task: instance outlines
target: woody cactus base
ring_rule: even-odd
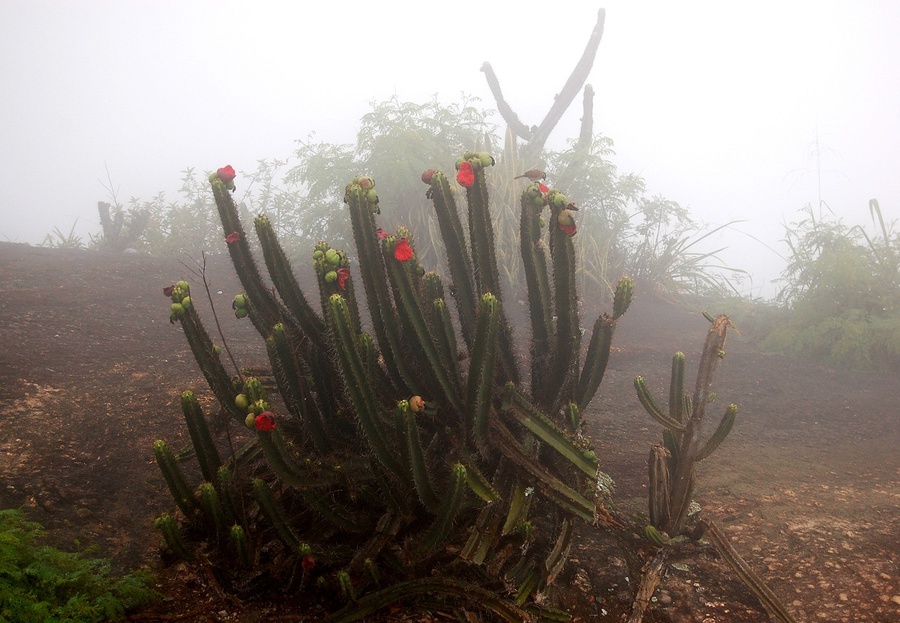
[[[233,299],[235,316],[248,317],[265,341],[275,382],[267,386],[256,378],[231,378],[202,322],[185,281],[169,287],[171,321],[179,324],[222,410],[253,432],[250,443],[223,456],[193,393],[182,394],[182,407],[203,482],[189,483],[172,451],[160,440],[153,450],[177,505],[178,522],[166,514],[157,522],[168,546],[181,557],[203,554],[215,563],[222,580],[237,591],[265,577],[278,577],[287,592],[316,591],[332,610],[329,621],[353,621],[390,603],[423,594],[473,602],[502,620],[567,619],[551,595],[578,532],[603,519],[613,483],[599,470],[596,447],[583,431],[584,415],[604,376],[616,323],[631,303],[632,281],[624,277],[617,285],[613,313],[596,319],[584,361],[580,361],[582,335],[575,286],[575,205],[561,193],[535,181],[521,196],[521,249],[528,289],[531,329],[511,326],[504,311],[484,171],[494,162],[489,154],[468,152],[457,163],[455,177],[432,169],[421,176],[435,209],[447,256],[450,280],[418,264],[412,231],[385,232],[376,225],[381,206],[374,180],[360,175],[347,186],[344,200],[352,221],[356,255],[320,242],[311,254],[318,282],[318,299],[306,297],[266,215],[257,216],[254,225],[272,288],[263,278],[232,198],[235,171],[227,166],[210,177],[227,247],[244,290]],[[465,192],[467,230],[456,202],[459,187]]]

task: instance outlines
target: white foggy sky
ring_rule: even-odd
[[[582,53],[600,7],[607,9],[605,32],[588,82],[595,88],[595,130],[614,139],[620,171],[641,173],[649,190],[688,206],[696,219],[712,225],[735,219],[748,219],[714,241],[731,246],[724,259],[754,273],[754,293],[768,293],[784,262],[742,231],[785,253],[781,223],[798,219],[798,208],[818,201],[814,151],[817,129],[821,148],[822,198],[846,222],[868,224],[867,200],[877,197],[888,219],[900,216],[900,3],[891,1],[663,2],[612,0],[531,3],[485,2],[282,2],[71,0],[54,2],[0,0],[0,240],[39,243],[51,229],[99,232],[96,201],[106,199],[106,165],[123,200],[165,192],[176,201],[181,171],[189,165],[205,171],[231,162],[238,170],[253,170],[257,159],[292,156],[295,141],[315,132],[317,141],[353,142],[359,119],[373,100],[424,101],[436,92],[443,101],[456,101],[460,93],[478,96],[486,107],[495,107],[479,67],[486,60],[495,68],[508,101],[527,124],[538,124]],[[578,133],[579,98],[550,139],[554,148]]]

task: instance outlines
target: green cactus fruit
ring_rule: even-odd
[[[251,411],[248,414],[245,419],[245,424],[247,428],[251,430],[255,430],[255,422],[256,414]]]
[[[184,292],[188,292],[190,287],[188,282],[184,281],[185,280],[180,280],[175,284],[176,288],[180,289]]]
[[[235,316],[238,319],[242,319],[248,316],[248,312],[246,308],[237,308],[234,310]]]
[[[337,280],[338,276],[336,271],[328,271],[324,276],[325,281],[328,283],[333,283]]]
[[[553,206],[558,209],[564,209],[568,206],[568,201],[567,196],[561,193],[556,193],[553,197]]]
[[[325,258],[328,263],[332,265],[340,265],[341,261],[340,253],[334,248],[329,248],[325,253]]]
[[[181,302],[183,309],[188,309],[192,306],[192,301],[190,296],[184,296]]]
[[[485,167],[494,166],[495,162],[494,158],[487,152],[482,152],[478,154],[482,167],[487,168]]]
[[[314,261],[316,261],[323,258],[325,254],[322,250],[318,249],[317,249],[313,252],[312,256]]]
[[[248,297],[244,294],[239,294],[234,297],[232,307],[236,310],[239,308],[246,308],[249,301]]]
[[[216,356],[217,356],[221,354],[221,347],[218,345],[213,345],[213,351]]]
[[[185,307],[180,303],[171,303],[171,317],[175,319],[179,319],[184,316]]]
[[[557,218],[558,224],[564,227],[569,227],[575,223],[574,217],[574,213],[570,210],[564,208],[559,214]]]
[[[250,406],[250,402],[246,394],[240,393],[235,398],[235,405],[240,409],[245,410]]]
[[[373,188],[367,191],[366,198],[369,203],[378,203],[379,201],[378,195],[376,190]]]

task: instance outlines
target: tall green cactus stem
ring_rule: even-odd
[[[192,391],[184,391],[181,396],[181,404],[183,413],[204,479],[210,482],[214,482],[218,470],[222,463],[220,456],[210,433],[208,425],[196,397]]]
[[[404,311],[404,316],[413,329],[425,356],[424,365],[428,365],[433,376],[440,386],[445,401],[457,412],[463,410],[457,394],[458,389],[453,381],[447,367],[447,361],[440,354],[437,344],[437,338],[433,336],[417,296],[416,287],[406,263],[398,261],[392,257],[397,243],[391,236],[383,241],[386,252],[386,264],[393,284],[399,297],[398,307]]]
[[[183,313],[178,319],[193,354],[207,382],[216,398],[226,411],[236,419],[242,422],[245,416],[234,404],[234,399],[238,393],[232,380],[224,366],[210,336],[204,327],[193,304],[184,309]],[[173,291],[173,301],[179,296]]]
[[[398,409],[405,421],[406,436],[409,456],[416,490],[423,505],[431,512],[437,512],[440,506],[440,498],[435,492],[432,484],[432,480],[422,447],[415,413],[410,410],[408,401],[398,402]]]
[[[174,518],[166,512],[155,521],[155,526],[161,533],[167,546],[177,555],[181,558],[189,561],[192,557],[182,536],[180,527]]]
[[[319,348],[329,349],[325,329],[325,322],[314,310],[307,300],[295,277],[290,263],[279,241],[269,218],[265,215],[259,215],[253,221],[267,269],[278,292],[287,307],[297,320],[305,335]]]
[[[231,523],[243,518],[244,514],[238,505],[238,500],[235,499],[235,485],[232,471],[228,465],[222,465],[217,472],[215,483],[226,517]]]
[[[470,362],[468,382],[466,408],[467,424],[466,429],[474,431],[476,441],[480,444],[485,443],[488,427],[488,418],[491,407],[491,391],[493,387],[495,354],[495,348],[500,321],[500,308],[498,299],[493,294],[485,294],[482,298],[478,314],[476,332]]]
[[[466,188],[470,237],[476,284],[480,295],[491,293],[500,301],[502,291],[495,248],[493,226],[489,206],[488,191],[485,174],[485,168],[492,165],[493,159],[488,160],[479,153],[466,152],[463,159],[470,164],[474,173],[474,182]],[[502,307],[498,337],[499,355],[505,379],[517,383],[519,379],[512,333]]]
[[[303,422],[317,449],[324,454],[331,450],[332,444],[324,423],[317,399],[310,390],[308,381],[309,375],[302,369],[303,363],[296,356],[292,349],[283,324],[279,323],[273,327],[272,334],[267,340],[271,360],[278,365],[273,366],[281,392],[290,413]]]
[[[455,387],[460,387],[462,383],[458,362],[459,356],[455,331],[449,309],[443,299],[439,298],[433,300],[433,321],[436,344],[442,361]]]
[[[364,367],[357,348],[356,338],[351,331],[350,313],[345,299],[336,293],[331,297],[329,318],[336,349],[348,390],[355,409],[356,415],[366,435],[369,445],[378,459],[384,466],[397,475],[403,474],[403,469],[392,452],[380,423],[379,407],[374,395],[370,379],[365,375]]]
[[[594,324],[583,367],[576,386],[574,398],[579,411],[584,411],[593,398],[601,383],[607,367],[615,328],[615,319],[610,316],[603,314],[597,318]]]
[[[229,542],[234,550],[239,564],[245,568],[251,566],[251,557],[249,551],[249,547],[245,531],[241,525],[237,524],[231,526],[229,533]]]
[[[478,305],[473,277],[475,273],[471,258],[468,252],[462,225],[449,180],[442,171],[434,171],[431,177],[428,193],[432,199],[446,252],[453,285],[451,289],[458,303],[462,333],[467,346],[471,348],[474,338]]]
[[[265,337],[274,324],[283,320],[285,315],[277,301],[263,280],[253,257],[246,234],[241,223],[237,207],[227,186],[219,179],[211,179],[211,186],[226,238],[228,251],[242,285],[253,304],[253,308],[257,313],[251,312],[250,317],[259,332]]]
[[[201,506],[206,516],[212,525],[216,535],[220,538],[224,537],[226,530],[226,520],[225,513],[215,486],[209,482],[204,482],[199,487]]]
[[[176,504],[186,517],[192,517],[198,506],[197,501],[180,468],[168,444],[162,440],[157,440],[153,446],[154,456]]]
[[[462,464],[458,463],[452,467],[450,482],[434,521],[423,538],[421,548],[424,553],[430,552],[437,548],[441,543],[445,542],[462,503],[463,495],[466,485],[466,469]]]
[[[583,411],[593,398],[602,381],[607,366],[611,348],[611,343],[617,320],[626,312],[632,301],[634,284],[632,279],[628,277],[622,277],[617,284],[615,291],[612,316],[602,314],[595,322],[584,364],[578,379],[575,391],[575,400],[579,410]]]
[[[373,329],[390,375],[398,387],[407,387],[410,391],[418,393],[414,374],[401,355],[402,351],[399,325],[387,281],[382,251],[376,238],[373,208],[367,197],[368,193],[357,183],[351,183],[345,190],[345,201],[349,206],[354,239],[360,260],[360,271],[362,275],[364,288],[371,313]]]
[[[544,395],[545,389],[542,384],[548,363],[551,346],[552,322],[552,298],[550,289],[545,248],[541,236],[541,213],[545,204],[544,196],[536,182],[522,194],[520,224],[520,248],[523,261],[528,295],[532,334],[531,359],[531,378],[532,392],[538,396]]]
[[[276,501],[267,483],[261,479],[255,478],[252,483],[254,494],[263,512],[268,519],[274,526],[285,543],[292,551],[296,551],[300,549],[301,545],[301,540],[294,532],[286,519],[282,510]]]
[[[548,194],[551,204],[549,244],[553,268],[553,296],[556,318],[556,338],[554,351],[544,395],[539,398],[539,404],[548,411],[555,412],[560,404],[561,397],[569,393],[569,387],[574,381],[577,346],[580,342],[580,332],[575,274],[575,252],[571,238],[557,223],[559,214],[561,210],[552,199],[559,194],[552,190]]]

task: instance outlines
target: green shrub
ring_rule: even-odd
[[[900,272],[897,267],[900,256],[900,237],[884,222],[877,201],[871,200],[870,207],[872,218],[880,227],[881,236],[869,236],[861,226],[850,227],[831,216],[816,213],[810,205],[803,208],[806,217],[786,228],[786,240],[791,251],[787,267],[782,276],[786,284],[778,299],[785,309],[763,340],[765,348],[793,356],[813,359],[832,366],[866,370],[879,369],[900,369]]]
[[[21,511],[14,509],[0,510],[0,623],[88,623],[121,619],[127,610],[148,602],[157,594],[147,586],[148,577],[140,572],[119,577],[112,576],[108,560],[87,557],[38,544],[44,532],[40,525],[27,520]]]

